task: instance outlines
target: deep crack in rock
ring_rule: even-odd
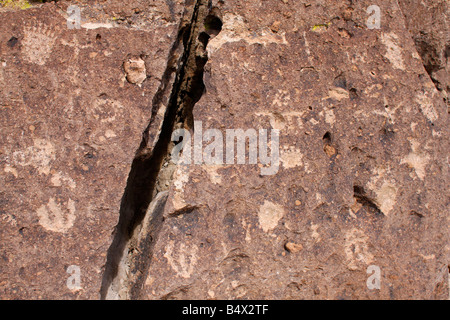
[[[203,81],[204,67],[207,61],[206,47],[210,38],[220,32],[222,25],[217,8],[211,8],[211,0],[197,0],[193,6],[187,5],[179,29],[178,35],[169,55],[166,69],[160,87],[155,95],[152,105],[152,119],[143,134],[143,138],[132,164],[120,208],[119,220],[114,233],[114,238],[108,252],[100,294],[102,299],[138,299],[151,262],[153,247],[164,220],[163,213],[168,194],[168,188],[172,180],[175,166],[170,159],[170,152],[174,145],[171,139],[172,133],[175,129],[182,128],[193,130],[193,107],[200,99],[205,89]],[[159,126],[155,119],[159,109],[168,95],[168,101],[161,127],[155,133],[155,127]],[[168,89],[175,73],[175,77],[170,94]]]

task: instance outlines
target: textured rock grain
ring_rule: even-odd
[[[448,4],[444,1],[380,1],[380,28],[369,29],[366,24],[373,1],[243,1],[239,0],[211,1],[207,17],[188,31],[179,29],[195,6],[208,1],[136,1],[124,3],[116,1],[77,1],[82,13],[81,29],[67,29],[65,11],[71,3],[63,0],[21,11],[5,9],[0,10],[0,223],[0,297],[6,299],[98,299],[109,252],[113,252],[114,229],[118,222],[128,219],[134,205],[156,198],[138,228],[126,231],[136,235],[136,245],[146,248],[127,272],[118,272],[125,282],[139,282],[131,296],[143,299],[447,299],[449,290],[449,136],[447,96],[448,86]],[[225,138],[229,129],[279,130],[279,164],[274,173],[266,175],[260,157],[256,163],[207,164],[197,158],[192,164],[171,166],[166,155],[155,168],[132,169],[149,163],[138,159],[161,152],[158,137],[170,113],[167,108],[186,105],[194,110],[178,109],[175,122],[169,129],[185,126],[194,134],[217,128]],[[368,267],[378,266],[382,277],[379,290],[367,287]],[[67,287],[68,266],[79,266],[81,285],[73,290]],[[146,170],[160,177],[149,190],[139,173]],[[127,182],[142,180],[138,185],[124,192]],[[190,34],[176,45],[179,35]],[[130,204],[130,213],[122,204]]]
[[[209,165],[180,166],[174,177],[183,181],[183,188],[172,187],[166,207],[167,219],[156,245],[145,289],[148,299],[260,299],[403,299],[408,298],[443,299],[448,297],[448,155],[448,117],[446,105],[427,73],[405,26],[404,17],[395,0],[380,3],[382,15],[381,28],[370,30],[366,27],[368,0],[349,3],[313,2],[308,6],[289,1],[253,3],[235,0],[217,3],[223,17],[223,29],[208,45],[209,58],[204,76],[206,92],[194,108],[194,119],[201,122],[204,128],[231,129],[235,128],[280,129],[280,169],[275,175],[261,176],[258,165],[232,165],[214,166],[214,176]],[[369,290],[366,284],[369,265],[380,266],[381,290]],[[180,203],[195,209],[186,214],[171,217],[171,212],[180,210]],[[285,243],[295,243],[303,248],[294,254]]]
[[[0,120],[2,131],[0,139],[0,164],[1,260],[0,297],[4,299],[98,299],[106,254],[111,242],[111,235],[117,222],[120,203],[132,159],[142,137],[142,133],[152,114],[152,100],[160,86],[168,55],[177,32],[182,6],[176,2],[156,1],[150,7],[145,1],[137,2],[129,8],[120,1],[94,1],[76,2],[81,8],[82,23],[80,29],[68,29],[65,16],[68,2],[61,1],[56,4],[46,4],[26,10],[0,12]],[[129,58],[138,56],[145,65],[147,72],[145,82],[140,73],[141,87],[127,81],[123,65]],[[65,272],[70,265],[79,266],[81,289],[70,291],[65,282],[71,274]],[[130,23],[116,19],[130,15]]]

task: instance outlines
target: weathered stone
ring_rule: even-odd
[[[124,63],[124,71],[125,71],[128,82],[140,85],[147,78],[145,64],[144,59],[143,61],[141,57],[137,58],[130,58],[126,61]]]
[[[359,299],[448,298],[448,216],[446,182],[448,178],[448,118],[446,106],[429,77],[405,27],[402,13],[395,0],[379,3],[382,12],[380,29],[367,29],[369,0],[350,3],[316,2],[303,8],[294,2],[269,1],[258,4],[238,0],[217,3],[223,18],[223,29],[207,45],[209,56],[204,77],[206,91],[194,109],[194,119],[202,122],[203,128],[218,128],[225,135],[225,129],[280,129],[280,169],[275,175],[262,176],[257,165],[200,165],[178,166],[166,207],[167,218],[156,243],[143,298],[156,299],[222,299],[243,298],[295,299],[304,298],[335,299]],[[381,289],[370,290],[367,285],[369,265],[379,266],[381,271]],[[303,249],[295,254],[284,254],[286,240],[302,244]],[[174,216],[170,212],[182,212],[182,205],[196,209]],[[274,21],[281,21],[276,33],[271,28]],[[300,206],[295,205],[296,198],[302,202]]]
[[[296,253],[302,250],[303,248],[304,247],[300,244],[298,244],[291,242],[287,242],[285,245],[286,250],[290,252],[291,253]]]
[[[449,79],[450,68],[448,59],[450,55],[450,39],[448,13],[450,9],[448,1],[442,0],[427,0],[423,1],[413,0],[403,0],[398,2],[405,17],[405,22],[408,29],[409,30],[416,45],[417,50],[422,59],[425,69],[429,74],[436,87],[444,96],[445,101],[449,104],[448,99],[448,93],[450,90],[450,77]]]
[[[426,1],[415,11],[416,1],[385,1],[378,4],[381,16],[379,27],[372,28],[372,1],[215,1],[199,0],[182,2],[160,1],[155,2],[81,1],[82,29],[69,29],[62,14],[71,2],[41,5],[29,10],[0,12],[0,119],[3,131],[0,155],[1,264],[0,293],[3,298],[87,298],[132,299],[447,299],[448,295],[449,237],[448,192],[448,115],[442,69],[447,71],[445,22],[432,23],[429,19],[447,16],[443,1]],[[172,163],[177,140],[170,138],[177,128],[191,132],[191,160],[188,164]],[[226,146],[236,134],[238,144],[250,137],[244,160]],[[67,278],[79,269],[81,288],[68,288]],[[368,285],[373,268],[381,270],[380,288]],[[421,51],[421,38],[429,46]],[[182,155],[189,159],[186,147]]]
[[[0,279],[0,296],[4,299],[66,299],[71,298],[98,299],[107,250],[111,243],[111,235],[117,222],[120,203],[132,159],[141,139],[143,130],[152,114],[152,101],[161,84],[170,51],[176,36],[183,7],[176,2],[155,1],[156,7],[150,7],[145,0],[126,5],[119,1],[87,1],[72,3],[81,7],[81,29],[69,29],[64,15],[70,3],[61,1],[56,4],[45,4],[26,10],[0,12],[0,119],[2,131],[0,149],[1,274]],[[126,81],[123,66],[127,59],[135,56],[142,57],[148,71],[148,79],[139,87]],[[126,11],[135,24],[118,24],[112,12],[114,6],[125,10],[126,6],[139,7],[140,12]],[[81,288],[69,290],[65,281],[71,276],[66,271],[71,264],[80,267]]]

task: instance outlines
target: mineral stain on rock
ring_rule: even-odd
[[[129,58],[123,63],[123,67],[126,74],[126,77],[127,81],[133,84],[141,85],[147,77],[145,63],[143,59],[139,57],[134,57],[136,58]]]
[[[263,205],[260,206],[258,214],[259,223],[264,232],[268,232],[274,229],[278,225],[279,221],[284,215],[284,209],[279,205],[275,203],[266,200]]]

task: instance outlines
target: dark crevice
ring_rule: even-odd
[[[435,86],[437,90],[441,91],[447,89],[443,87],[439,80],[436,78],[436,74],[439,70],[444,69],[444,62],[436,47],[430,44],[431,41],[425,36],[415,37],[414,40],[417,50],[422,59],[423,65]],[[446,61],[447,57],[444,58]]]
[[[187,205],[186,206],[180,209],[174,211],[170,213],[171,217],[173,217],[181,215],[185,215],[190,213],[197,209],[199,209],[199,206],[195,206]]]
[[[323,138],[324,143],[327,144],[331,144],[331,133],[327,131],[324,135]]]
[[[417,51],[422,61],[422,63],[429,77],[438,91],[445,92],[443,99],[448,104],[448,92],[450,92],[449,82],[438,73],[443,73],[447,72],[446,67],[450,53],[450,47],[447,40],[447,44],[440,43],[439,34],[435,34],[427,30],[427,25],[419,26],[415,25],[415,21],[408,13],[407,4],[399,2],[399,5],[404,17],[412,39],[413,40]],[[436,19],[443,17],[438,14],[435,18]],[[438,23],[432,25],[437,27]]]
[[[100,293],[101,299],[139,299],[151,261],[153,247],[163,223],[164,206],[167,198],[167,190],[173,177],[174,166],[170,159],[170,154],[173,144],[171,140],[172,132],[178,128],[193,129],[193,119],[192,110],[203,94],[205,89],[203,81],[204,67],[207,61],[206,46],[212,34],[205,31],[206,18],[214,15],[214,19],[209,17],[210,31],[220,32],[221,24],[220,18],[216,15],[207,0],[197,0],[193,6],[187,6],[179,30],[177,38],[169,53],[168,62],[161,84],[152,102],[152,117],[145,131],[140,145],[133,160],[120,208],[118,223],[116,227],[113,240],[108,252]],[[158,127],[157,114],[168,95],[168,101],[160,130],[156,131]],[[168,88],[172,84],[170,94]],[[188,21],[185,17],[191,17]]]
[[[322,139],[323,141],[323,149],[326,154],[331,158],[335,158],[338,152],[337,148],[333,145],[332,137],[331,133],[327,131],[324,135]]]
[[[208,35],[216,35],[221,31],[222,27],[222,21],[220,15],[220,13],[217,8],[213,8],[208,16],[206,16],[204,23],[205,30]]]
[[[13,36],[13,37],[10,38],[7,42],[7,46],[12,48],[17,44],[18,40],[18,38],[17,38]]]
[[[410,215],[415,216],[421,218],[422,218],[425,216],[419,212],[415,211],[416,210],[411,210],[410,213]]]
[[[384,215],[382,211],[381,211],[376,203],[366,195],[366,193],[363,187],[356,185],[354,185],[354,197],[358,203],[360,203],[363,207],[367,208],[369,212],[373,212],[377,215]]]

